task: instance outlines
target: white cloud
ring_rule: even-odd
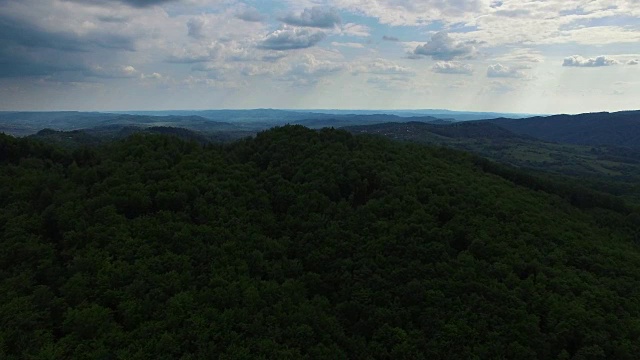
[[[105,67],[100,65],[93,65],[88,68],[84,73],[89,77],[108,78],[132,78],[138,75],[138,71],[134,67],[130,65],[122,66],[109,66]]]
[[[354,48],[361,49],[359,48],[364,48],[364,45],[360,43],[348,42],[340,43],[342,42],[332,42],[331,45],[335,47],[341,47]]]
[[[450,37],[448,33],[444,32],[438,32],[432,36],[430,40],[426,43],[418,46],[414,49],[413,54],[420,56],[429,56],[436,60],[442,60],[449,61],[461,57],[471,57],[477,52],[473,41],[457,41]]]
[[[240,73],[245,76],[254,76],[271,75],[275,75],[279,72],[277,68],[261,65],[251,64],[247,64],[240,69]]]
[[[407,90],[415,92],[429,92],[429,89],[424,87],[419,88],[415,88],[412,83],[410,77],[394,76],[391,77],[387,76],[375,75],[367,78],[366,83],[371,86],[373,86],[378,89],[385,92],[390,91],[396,92],[401,91],[407,91]]]
[[[499,64],[490,65],[487,70],[487,76],[491,78],[524,78],[527,76],[524,72],[519,69],[515,67],[509,67],[498,63]]]
[[[511,51],[500,55],[493,58],[493,60],[500,62],[513,63],[540,63],[544,62],[544,56],[541,51],[536,50],[529,48],[517,48]]]
[[[448,86],[449,88],[456,89],[460,89],[465,88],[469,86],[469,83],[465,81],[454,81],[456,82],[449,83]]]
[[[473,67],[468,64],[463,64],[458,62],[452,61],[447,62],[441,61],[433,65],[432,70],[433,72],[445,74],[458,74],[469,75],[473,74]]]
[[[392,61],[380,58],[372,61],[366,62],[362,62],[358,64],[352,65],[351,72],[355,75],[364,73],[382,75],[411,75],[415,72],[406,67],[401,66]]]
[[[258,48],[276,50],[288,50],[308,48],[315,45],[326,38],[326,34],[321,31],[313,31],[303,28],[284,27],[267,35],[263,41],[258,46]]]
[[[306,54],[293,61],[290,67],[278,80],[290,82],[295,86],[313,86],[319,83],[321,79],[337,73],[346,69],[347,67],[345,64],[328,60],[321,60],[310,54]]]
[[[613,44],[636,43],[640,42],[640,32],[637,28],[621,26],[595,26],[593,27],[580,27],[573,29],[560,31],[556,36],[549,36],[548,38],[538,42],[539,44],[546,43],[554,44],[571,43],[575,43],[585,45],[598,45]]]
[[[181,81],[181,84],[190,88],[194,88],[203,86],[213,88],[223,89],[227,91],[232,90],[236,90],[243,87],[247,87],[247,82],[242,80],[235,79],[232,81],[222,80],[214,78],[201,77],[191,76],[191,75]]]
[[[292,14],[279,18],[279,20],[289,25],[330,29],[340,25],[342,21],[337,9],[315,6],[317,7],[308,8],[304,9],[303,12],[298,15]]]
[[[334,62],[326,60],[317,59],[314,55],[306,54],[294,62],[289,72],[292,73],[308,75],[324,75],[337,72],[337,71],[344,70],[345,68],[344,64]]]
[[[615,60],[603,55],[595,58],[585,58],[581,56],[577,55],[573,55],[564,59],[563,66],[568,67],[598,67],[609,66],[614,65],[619,63]]]
[[[217,61],[246,61],[257,60],[264,56],[263,52],[255,49],[255,44],[252,39],[244,42],[230,40],[228,41],[213,41],[194,44],[190,44],[184,47],[173,50],[171,54],[167,57],[167,62],[172,63],[192,64],[199,63]]]
[[[368,26],[359,24],[351,23],[347,23],[340,30],[342,35],[358,37],[366,37],[370,36],[371,29]]]
[[[638,43],[640,34],[636,18],[640,17],[640,7],[636,0],[568,1],[561,0],[527,1],[503,0],[499,5],[476,14],[473,20],[466,22],[465,25],[477,27],[467,35],[493,46],[498,45],[536,46],[542,44],[562,44],[573,43],[589,45],[597,45],[619,43]],[[600,23],[600,18],[606,21]]]
[[[258,11],[257,9],[250,7],[249,7],[239,11],[235,14],[236,18],[249,22],[261,22],[265,20],[266,16]]]
[[[481,89],[480,93],[496,93],[501,94],[513,92],[517,90],[517,88],[510,84],[500,81],[491,81]]]
[[[438,20],[445,20],[448,22],[464,22],[473,20],[474,16],[482,13],[489,9],[489,0],[453,0],[449,1],[437,0],[379,0],[375,1],[365,0],[330,0],[329,3],[340,8],[368,16],[378,18],[381,23],[395,26],[418,25],[423,25],[431,23]]]
[[[275,87],[287,91],[289,83],[277,82],[283,79],[297,85],[335,82],[336,88],[323,93],[325,104],[412,106],[506,107],[516,111],[526,108],[530,111],[576,111],[635,107],[640,94],[636,83],[623,88],[624,94],[612,98],[613,82],[635,78],[639,60],[635,45],[640,43],[640,4],[638,0],[530,1],[508,0],[495,1],[485,0],[275,0],[255,1],[233,0],[174,0],[151,6],[129,6],[136,0],[0,0],[0,89],[23,89],[22,98],[17,97],[18,91],[4,92],[0,99],[0,108],[60,103],[60,107],[86,106],[99,103],[117,107],[118,102],[148,98],[150,106],[171,106],[156,100],[164,97],[177,99],[172,92],[125,97],[117,90],[119,82],[133,94],[136,86],[181,86],[182,98],[170,104],[188,108],[195,98],[221,99],[198,106],[243,106],[248,103],[275,106],[289,101],[263,102],[275,98],[272,91],[260,93],[259,89]],[[567,54],[594,54],[594,50],[607,55],[602,58],[569,57],[568,66],[594,67],[599,65],[628,64],[605,71],[563,71],[559,67]],[[429,83],[435,93],[429,100],[407,93],[408,85],[424,88]],[[107,91],[94,96],[96,101],[80,101],[89,95],[69,92],[72,86]],[[561,101],[538,95],[545,91],[552,93],[557,83],[565,87]],[[478,76],[451,76],[452,81],[442,85],[440,73],[469,73],[473,66]],[[298,91],[292,91],[290,101],[304,107],[306,99]],[[579,95],[579,89],[598,87],[598,96]],[[522,77],[528,80],[526,93],[515,88],[524,84],[508,77]],[[278,26],[287,13],[298,25]],[[246,96],[232,97],[226,87],[243,90]],[[324,16],[313,15],[313,7],[322,6]],[[406,61],[407,52],[409,57],[429,59],[423,62]],[[192,93],[185,89],[189,86],[202,86]],[[431,29],[443,30],[442,35],[432,35]],[[56,81],[56,91],[45,89]],[[119,93],[108,101],[108,91]],[[487,93],[485,97],[477,96],[480,88]],[[44,86],[28,89],[26,83]],[[451,86],[462,86],[452,93],[448,90]],[[496,77],[484,76],[485,69]],[[359,76],[345,76],[345,71]],[[453,83],[462,78],[466,83]],[[315,62],[304,56],[312,55]]]
[[[161,80],[165,78],[159,73],[155,72],[153,73],[148,75],[144,74],[141,74],[141,79],[142,79]]]

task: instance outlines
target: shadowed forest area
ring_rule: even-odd
[[[225,145],[188,141],[165,135],[142,133],[93,147],[63,147],[28,138],[0,137],[0,357],[4,359],[203,359],[217,353],[221,359],[275,358],[284,359],[499,359],[635,359],[640,351],[640,212],[622,199],[456,151],[327,129],[315,131],[299,126],[283,126]]]

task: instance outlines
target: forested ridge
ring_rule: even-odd
[[[553,177],[555,182],[571,187],[587,188],[619,197],[629,203],[640,204],[640,151],[630,148],[610,146],[587,146],[545,142],[526,135],[518,135],[490,122],[484,121],[472,121],[444,124],[411,122],[405,123],[385,123],[370,125],[346,127],[342,128],[354,134],[367,134],[383,136],[395,140],[414,142],[457,149],[473,153],[496,162],[524,169],[523,174],[529,175],[535,173],[537,177]],[[553,134],[553,129],[546,129]],[[526,124],[526,119],[521,121]]]
[[[326,129],[316,132],[300,126],[284,126],[229,145],[203,145],[164,135],[139,134],[94,148],[64,149],[33,140],[0,136],[0,359],[507,359],[636,359],[640,351],[640,217],[637,209],[604,195],[546,180],[460,152]]]
[[[501,118],[482,121],[492,123],[518,134],[523,134],[535,137],[543,140],[564,143],[590,145],[607,145],[627,147],[636,150],[640,149],[640,111],[622,111],[610,113],[606,112],[594,113],[588,113],[572,115],[561,114],[543,117],[535,117],[523,119],[515,119]]]

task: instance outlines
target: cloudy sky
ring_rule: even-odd
[[[129,110],[244,108],[309,108],[374,109],[439,108],[461,110],[545,113],[640,109],[640,0],[169,0],[0,0],[0,110]]]

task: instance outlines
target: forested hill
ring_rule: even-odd
[[[557,115],[545,117],[536,117],[525,119],[498,119],[482,121],[493,123],[518,134],[528,135],[542,140],[563,143],[587,145],[610,145],[640,149],[640,111],[626,111],[613,113],[590,113],[575,115]]]
[[[411,121],[412,122],[388,122],[375,124],[343,127],[343,129],[356,134],[363,134],[382,135],[395,140],[405,140],[414,141],[423,138],[429,138],[434,139],[438,138],[465,139],[517,140],[530,139],[534,139],[528,136],[516,134],[502,127],[489,122],[473,121],[452,123],[444,122],[437,122],[431,123]]]
[[[469,121],[443,125],[413,122],[407,123],[389,123],[360,126],[353,126],[342,128],[354,134],[366,134],[383,136],[395,140],[408,141],[438,146],[444,146],[471,152],[501,163],[546,174],[565,177],[562,182],[571,181],[577,186],[586,186],[599,191],[622,197],[626,200],[640,204],[640,149],[612,146],[593,146],[555,143],[543,141],[527,135],[518,135],[490,122],[478,121]]]
[[[101,147],[67,150],[29,140],[0,136],[0,359],[299,359],[636,359],[640,349],[640,215],[624,204],[566,188],[463,153],[330,130],[317,131],[287,125],[229,145],[201,145],[169,136],[140,134]]]

